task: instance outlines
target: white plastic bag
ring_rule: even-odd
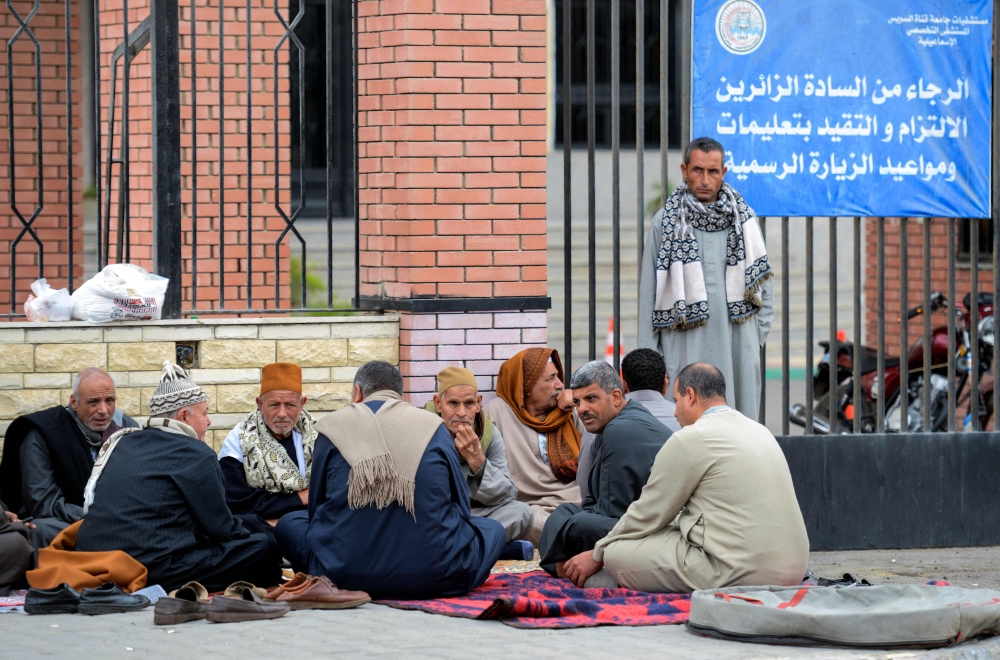
[[[94,323],[122,320],[160,320],[166,290],[170,281],[166,278],[152,274],[140,267],[132,264],[110,264],[73,293],[73,318]]]
[[[24,306],[25,313],[29,321],[49,322],[68,321],[72,318],[73,304],[72,299],[66,288],[55,290],[48,285],[46,278],[42,278],[32,283],[31,288],[33,295],[29,294]]]

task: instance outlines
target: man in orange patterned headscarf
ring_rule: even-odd
[[[497,382],[497,398],[484,406],[484,413],[499,429],[505,439],[510,472],[518,491],[518,500],[529,504],[534,512],[534,525],[527,539],[537,546],[546,518],[558,505],[569,502],[580,503],[581,495],[575,480],[583,426],[573,411],[571,398],[559,403],[564,391],[564,374],[558,352],[549,348],[531,348],[520,352],[502,365]]]

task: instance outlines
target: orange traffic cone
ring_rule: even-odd
[[[613,366],[614,362],[614,321],[613,317],[609,319],[609,323],[605,356],[605,361]],[[626,352],[623,344],[620,344],[619,349],[619,363],[626,354]]]

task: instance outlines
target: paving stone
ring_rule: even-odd
[[[74,373],[89,367],[107,368],[107,345],[102,343],[86,344],[40,344],[35,347],[35,372],[69,372]]]
[[[275,340],[213,340],[202,342],[199,346],[199,366],[206,369],[221,368],[258,368],[275,361]]]
[[[34,367],[34,346],[27,344],[0,344],[0,373],[20,373],[33,371]]]
[[[360,366],[372,360],[381,360],[394,364],[398,364],[399,358],[399,344],[397,340],[391,339],[350,339],[349,344],[349,350],[348,357],[350,365]]]
[[[138,343],[128,343],[108,344],[108,368],[113,370],[130,371],[162,370],[164,361],[174,363],[176,359],[176,344],[172,342],[142,342]]]
[[[301,367],[320,367],[343,366],[347,364],[348,350],[348,342],[343,339],[326,339],[324,340],[283,340],[277,342],[277,361],[295,363]]]

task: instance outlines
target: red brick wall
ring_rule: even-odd
[[[545,312],[506,313],[431,314],[407,314],[400,318],[400,365],[404,375],[404,387],[413,405],[422,405],[432,398],[436,385],[435,378],[438,372],[447,366],[454,365],[466,367],[476,375],[480,391],[486,393],[485,400],[491,399],[496,386],[496,377],[503,362],[525,348],[545,345],[547,341],[547,322]]]
[[[414,296],[492,297],[546,295],[545,155],[545,0],[369,0],[360,2],[360,139],[361,295],[407,298]]]
[[[545,296],[546,288],[545,154],[546,150],[545,0],[367,0],[359,3],[360,31],[359,41],[360,273],[362,295],[395,298]],[[402,314],[400,337],[400,365],[410,401],[421,405],[433,395],[436,372],[450,364],[464,365],[478,375],[481,391],[491,392],[501,362],[526,347],[547,342],[545,313]]]
[[[73,174],[75,188],[72,203],[74,232],[73,249],[78,256],[82,248],[82,226],[81,189],[82,165],[79,144],[67,144],[65,6],[62,1],[42,0],[38,12],[27,26],[40,44],[40,62],[36,61],[35,47],[27,33],[22,33],[13,46],[13,54],[9,63],[5,50],[0,53],[0,210],[0,313],[11,313],[10,287],[11,259],[8,247],[24,226],[12,207],[16,207],[25,221],[29,220],[40,202],[41,208],[32,226],[43,245],[44,275],[55,288],[66,286],[69,277],[68,240],[70,201],[68,193],[69,153],[74,152]],[[21,313],[32,282],[38,277],[40,253],[34,240],[26,232],[17,247],[15,270],[17,281],[14,312]],[[79,65],[80,44],[74,41],[70,45],[74,63],[72,67],[72,119],[75,135],[80,136],[82,91]],[[19,27],[9,9],[3,6],[0,10],[0,38],[5,45]],[[14,144],[12,149],[8,137],[8,108],[12,101],[14,117]],[[36,115],[36,92],[40,87],[42,95],[42,127],[38,126]],[[79,6],[74,4],[71,8],[71,30],[79,30]],[[74,261],[74,282],[79,285],[82,274],[82,255]],[[15,195],[11,198],[9,153],[14,157]],[[31,4],[14,5],[24,20],[31,9]],[[7,87],[7,66],[13,66],[13,90]],[[38,177],[39,157],[42,161],[44,181],[41,186]],[[36,80],[36,63],[41,65],[41,80]],[[36,150],[39,129],[41,133],[41,154]]]
[[[285,225],[276,206],[290,216],[290,164],[288,48],[278,50],[278,135],[274,135],[274,50],[284,31],[269,2],[254,0],[251,20],[251,71],[247,71],[246,2],[224,2],[224,127],[220,133],[218,3],[194,0],[196,77],[191,76],[191,2],[181,1],[179,20],[180,49],[183,281],[183,299],[186,309],[192,304],[192,218],[197,215],[197,309],[218,309],[222,276],[226,307],[247,307],[247,271],[252,271],[250,305],[255,308],[275,308],[275,240]],[[152,172],[149,46],[133,60],[130,87],[130,173],[131,261],[152,268]],[[100,15],[102,38],[100,46],[102,73],[102,153],[106,153],[109,82],[111,53],[123,37],[121,0],[102,0]],[[279,247],[280,307],[289,307],[289,235]],[[122,76],[120,65],[115,114],[115,157],[119,156],[122,112]],[[133,31],[148,14],[148,2],[130,1],[129,31]],[[117,165],[111,189],[111,216],[117,217]],[[225,232],[220,237],[220,190],[224,195]],[[194,158],[197,162],[197,199],[193,193]],[[192,107],[192,84],[196,86],[198,107]],[[192,116],[197,118],[197,137],[192,132]],[[279,177],[275,193],[275,150]],[[226,247],[220,269],[220,243]],[[248,74],[252,81],[250,99],[247,94]],[[248,260],[248,240],[252,245]]]
[[[901,235],[899,219],[888,217],[885,221],[885,293],[886,307],[885,338],[888,356],[900,355],[900,307],[907,309],[921,305],[924,299],[923,276],[924,243],[923,238],[923,219],[910,219],[907,223],[908,267],[902,270],[907,275],[908,299],[905,305],[901,304]],[[867,241],[866,252],[866,342],[873,347],[877,345],[877,319],[878,285],[877,257],[878,253],[876,220],[872,219],[866,222]],[[948,294],[948,219],[936,218],[931,221],[931,290]],[[966,260],[965,267],[956,269],[956,291],[959,301],[970,291],[971,273]],[[908,323],[909,345],[923,335],[923,317],[916,317]],[[993,271],[981,268],[979,276],[979,291],[992,291]],[[932,328],[947,324],[947,314],[943,311],[932,316]],[[958,233],[960,223],[956,220],[956,250],[959,243]],[[957,265],[963,263],[956,258]]]

